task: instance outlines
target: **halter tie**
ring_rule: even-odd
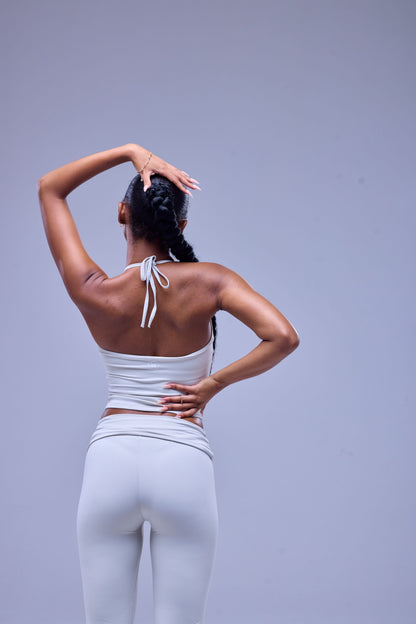
[[[125,267],[124,271],[132,267],[141,266],[140,276],[142,281],[146,282],[146,294],[143,309],[141,327],[144,328],[149,304],[149,283],[152,290],[154,302],[152,311],[148,323],[148,327],[150,328],[157,309],[156,296],[156,286],[154,278],[155,276],[162,288],[167,289],[169,286],[169,278],[160,271],[156,265],[162,263],[170,262],[173,260],[164,260],[156,261],[156,254],[148,257],[139,263],[132,263]],[[162,281],[162,277],[165,281],[165,285]]]

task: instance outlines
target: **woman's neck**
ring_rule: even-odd
[[[155,254],[157,261],[162,260],[171,260],[169,253],[162,249],[157,243],[148,241],[144,239],[135,239],[137,240],[128,239],[127,246],[126,265],[134,263],[141,262],[146,258]]]

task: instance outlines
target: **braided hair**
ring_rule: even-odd
[[[179,226],[180,222],[186,220],[188,207],[188,195],[182,191],[172,182],[165,177],[154,173],[151,178],[151,186],[145,192],[142,177],[138,173],[130,183],[124,197],[123,202],[128,204],[130,215],[130,225],[133,238],[143,238],[149,241],[157,241],[165,252],[171,252],[177,260],[184,262],[199,262],[192,247],[184,237]],[[217,324],[215,314],[211,319],[214,338],[213,347],[215,351],[216,344]]]

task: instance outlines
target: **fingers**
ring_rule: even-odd
[[[182,396],[164,397],[157,402],[162,405],[162,411],[166,411],[171,410],[180,411],[194,407],[198,407],[198,402],[195,396],[190,396]]]
[[[198,409],[196,408],[192,408],[188,410],[176,415],[176,417],[181,418],[185,418],[194,416],[198,411]]]
[[[186,403],[190,403],[196,399],[195,395],[179,395],[177,396],[169,396],[161,398],[159,402],[169,403],[173,403],[182,405]]]
[[[157,402],[162,405],[161,410],[163,412],[172,410],[179,411],[183,415],[193,415],[200,407],[201,402],[195,394],[188,392],[192,389],[188,386],[184,386],[179,384],[170,384],[166,386],[184,393],[183,394],[163,397]]]
[[[194,189],[201,190],[199,186],[199,182],[191,177],[184,171],[176,170],[176,174],[171,180],[185,193],[193,197],[192,193],[188,189],[187,187]]]
[[[146,171],[146,170],[140,174],[143,182],[144,190],[145,191],[151,186],[150,171]]]
[[[193,196],[191,192],[187,189],[187,185],[191,187],[192,188],[196,188],[195,186],[185,180],[184,176],[180,176],[182,177],[177,177],[176,180],[173,180],[180,190],[189,195],[193,198]]]
[[[199,182],[195,179],[191,178],[187,173],[182,171],[181,173],[180,171],[181,177],[181,182],[185,185],[195,189],[202,190],[199,186]]]
[[[199,407],[191,404],[186,405],[180,404],[171,403],[173,404],[168,404],[161,408],[161,413],[174,411],[179,413],[175,416],[180,417],[185,417],[192,416],[199,411]]]
[[[173,406],[172,407],[164,409],[161,410],[161,413],[173,411],[178,412],[180,412],[174,416],[179,418],[186,417],[194,416],[198,411],[198,407],[188,407],[188,409],[182,410],[180,408],[181,406],[177,407]]]
[[[164,389],[165,388],[176,390],[180,393],[183,394],[187,395],[191,394],[194,390],[192,386],[180,384],[172,382],[169,383],[164,385]]]

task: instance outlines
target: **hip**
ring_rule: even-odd
[[[143,438],[158,438],[162,440],[171,442],[189,446],[203,451],[212,459],[213,453],[208,439],[204,429],[189,419],[174,417],[165,413],[143,413],[127,411],[123,412],[119,409],[116,413],[107,414],[99,419],[89,443],[88,448],[98,440],[112,436],[139,436]]]

